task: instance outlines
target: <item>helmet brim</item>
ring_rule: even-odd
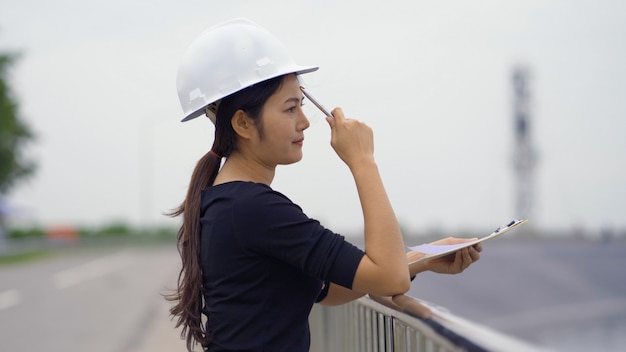
[[[316,66],[301,66],[293,69],[288,71],[290,72],[282,73],[269,77],[262,81],[255,82],[244,86],[231,92],[225,93],[222,98],[212,101],[206,102],[206,104],[202,107],[189,114],[182,119],[181,122],[185,122],[193,119],[199,116],[204,115],[207,107],[211,104],[227,96],[235,93],[251,86],[258,83],[281,76],[290,74],[294,74],[299,75],[316,71],[320,68]],[[216,116],[208,116],[211,121],[215,124]]]

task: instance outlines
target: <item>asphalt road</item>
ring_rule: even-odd
[[[70,250],[46,259],[24,264],[0,268],[0,351],[101,352],[183,351],[184,347],[168,318],[167,304],[160,294],[173,287],[179,265],[176,251],[170,248],[152,246],[148,248],[132,247],[109,247],[85,250]]]
[[[410,295],[445,307],[453,313],[508,334],[561,351],[626,351],[626,242],[544,241],[527,240],[523,241],[494,240],[485,243],[481,260],[460,275],[420,274],[412,284]],[[174,286],[179,266],[178,253],[171,245],[142,247],[105,247],[97,249],[67,251],[60,255],[29,263],[0,268],[0,351],[20,352],[25,351],[68,352],[78,351],[135,352],[185,351],[184,343],[168,318],[168,304],[161,295]]]
[[[626,351],[626,241],[605,242],[578,240],[559,241],[511,240],[502,238],[483,243],[484,250],[479,261],[459,275],[420,274],[413,283],[409,295],[443,306],[453,313],[518,338],[561,351]]]

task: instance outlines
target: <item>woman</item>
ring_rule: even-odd
[[[403,294],[410,288],[410,276],[424,270],[453,273],[461,271],[479,258],[479,247],[466,249],[451,257],[409,267],[401,232],[381,180],[373,154],[373,132],[362,122],[345,118],[341,109],[335,108],[327,120],[331,130],[331,145],[352,172],[361,202],[365,227],[365,251],[360,250],[304,214],[302,210],[285,196],[271,188],[276,166],[294,163],[301,159],[305,131],[310,125],[302,110],[303,98],[298,75],[314,71],[317,67],[297,66],[276,39],[265,30],[246,20],[233,20],[209,29],[192,44],[179,68],[178,90],[186,121],[205,113],[215,124],[215,138],[212,148],[199,162],[194,171],[185,201],[173,215],[183,215],[184,221],[178,235],[179,249],[183,263],[177,292],[168,298],[177,303],[171,310],[186,336],[188,351],[198,342],[207,351],[309,351],[308,315],[314,302],[332,305],[347,302],[368,293],[383,296]],[[420,253],[410,253],[411,258],[419,257]]]

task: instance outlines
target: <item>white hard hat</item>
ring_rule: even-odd
[[[289,73],[301,74],[316,71],[318,67],[297,65],[283,44],[267,30],[246,19],[235,19],[214,26],[203,32],[188,48],[179,66],[177,77],[177,87],[179,99],[185,115],[183,121],[187,121],[205,113],[207,106],[235,92],[260,82]],[[215,124],[215,109],[208,109],[209,118]]]

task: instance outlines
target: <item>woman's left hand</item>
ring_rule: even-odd
[[[479,243],[472,246],[464,248],[445,256],[429,260],[424,262],[426,270],[438,273],[449,274],[457,274],[462,272],[466,269],[473,263],[479,260],[482,247],[480,243]],[[450,245],[462,243],[475,240],[476,239],[468,239],[452,238],[448,238],[433,242],[432,244],[445,245]]]
[[[462,272],[473,263],[479,260],[482,247],[480,243],[459,250],[446,256],[441,257],[414,264],[409,266],[411,276],[420,272],[428,270],[436,273],[451,274],[457,274]],[[452,245],[472,241],[476,239],[465,239],[449,237],[430,243],[434,245]],[[406,254],[408,263],[415,262],[425,256],[425,253],[411,251]]]

